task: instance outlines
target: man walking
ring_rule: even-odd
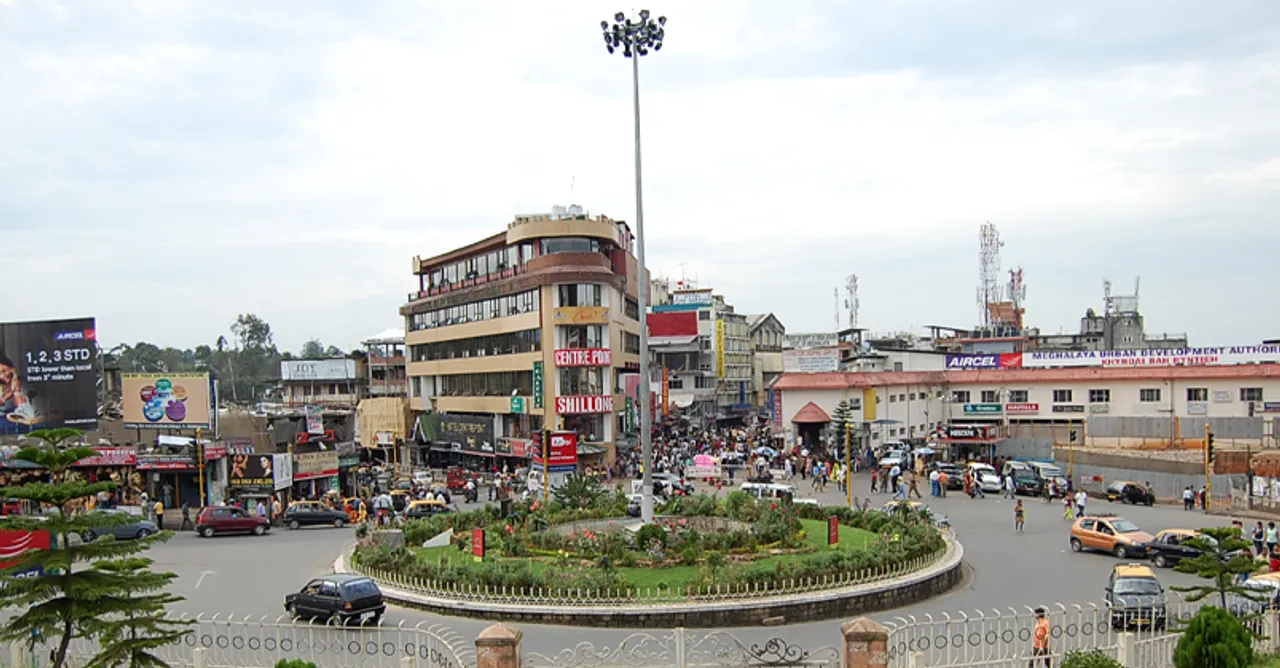
[[[1012,473],[1010,473],[1004,476],[1004,498],[1012,499],[1016,497],[1015,490],[1015,482]]]
[[[155,520],[158,530],[164,531],[164,505],[161,499],[156,499],[153,509],[155,516]]]
[[[1084,490],[1078,490],[1075,497],[1076,507],[1076,517],[1084,517],[1086,508],[1087,496]]]
[[[1193,510],[1195,503],[1195,493],[1189,484],[1184,490],[1183,495],[1184,511],[1189,511]]]

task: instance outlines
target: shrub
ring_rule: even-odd
[[[275,668],[317,668],[316,664],[299,659],[285,660],[283,659],[276,662]]]
[[[1121,664],[1099,650],[1081,651],[1069,651],[1065,656],[1060,668],[1124,668]]]
[[[1206,606],[1201,608],[1189,623],[1177,645],[1173,656],[1175,668],[1201,668],[1207,666],[1218,668],[1248,668],[1253,660],[1252,636],[1240,621],[1222,608]]]
[[[656,524],[646,524],[637,531],[635,537],[637,548],[643,551],[647,551],[653,543],[657,543],[659,548],[665,547],[667,538],[667,533],[662,527]]]

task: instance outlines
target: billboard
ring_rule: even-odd
[[[454,444],[462,451],[480,453],[494,453],[496,441],[493,418],[486,416],[443,414],[439,416],[439,428],[437,440]]]
[[[300,481],[337,476],[339,468],[339,457],[337,451],[326,451],[310,453],[298,453],[293,455],[293,472],[292,477],[295,482]]]
[[[723,319],[719,319],[715,321],[715,338],[716,360],[716,374],[718,378],[724,378],[726,374],[725,349],[725,328]]]
[[[840,349],[836,348],[820,349],[786,350],[782,352],[783,369],[785,373],[811,373],[834,372],[839,370],[840,356]]]
[[[609,307],[595,306],[580,306],[578,307],[565,307],[555,308],[552,313],[552,322],[556,325],[604,324],[609,323]]]
[[[578,441],[577,432],[551,432],[548,455],[550,460],[548,469],[550,472],[573,471],[577,470],[578,453],[577,449]],[[541,448],[535,447],[532,453],[532,462],[535,467],[541,468],[543,464],[543,455]]]
[[[713,304],[713,295],[711,289],[680,291],[670,293],[671,305],[692,306],[709,306]]]
[[[136,466],[137,456],[136,448],[131,446],[107,447],[92,447],[98,454],[77,461],[73,466],[78,467],[121,466]]]
[[[249,454],[247,455],[235,455],[231,457],[228,475],[228,486],[251,492],[268,494],[275,490],[274,481],[274,457],[270,454]]]
[[[88,431],[96,429],[98,412],[96,327],[94,318],[73,319],[0,324],[0,435],[24,433],[37,429],[70,427]]]
[[[975,370],[1009,368],[1016,368],[1021,366],[1022,353],[1007,353],[1005,354],[975,354],[947,355],[945,366],[946,370]]]
[[[335,381],[352,380],[356,378],[355,360],[350,359],[327,359],[323,360],[295,360],[281,361],[281,379],[285,381]]]
[[[1280,362],[1280,345],[1252,345],[1190,348],[1164,349],[1034,352],[990,354],[947,355],[946,370],[976,370],[1010,368],[1153,367],[1190,366],[1223,366]]]
[[[24,554],[30,550],[50,550],[52,543],[50,533],[45,531],[0,530],[0,569],[11,568],[21,563]],[[36,567],[17,572],[7,573],[8,577],[19,578],[38,577],[43,574],[40,567]]]
[[[784,334],[784,348],[799,350],[835,347],[840,343],[837,333],[831,333],[790,333]]]
[[[148,374],[121,374],[121,385],[123,424],[126,428],[155,429],[209,429],[211,425],[211,402],[210,381],[208,373],[152,373]]]

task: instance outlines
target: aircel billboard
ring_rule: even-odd
[[[1111,367],[1222,366],[1280,362],[1280,345],[1250,345],[1167,349],[1076,351],[1041,351],[1017,353],[989,354],[947,355],[946,370],[977,370],[1006,368]]]

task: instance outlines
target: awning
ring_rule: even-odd
[[[825,424],[831,421],[829,414],[814,402],[809,402],[798,411],[790,422],[797,424]]]
[[[607,448],[602,446],[586,443],[578,443],[577,450],[579,455],[591,455],[596,456],[605,454],[607,452]]]
[[[679,408],[688,408],[695,402],[695,395],[688,393],[669,393],[668,397],[669,403]]]

